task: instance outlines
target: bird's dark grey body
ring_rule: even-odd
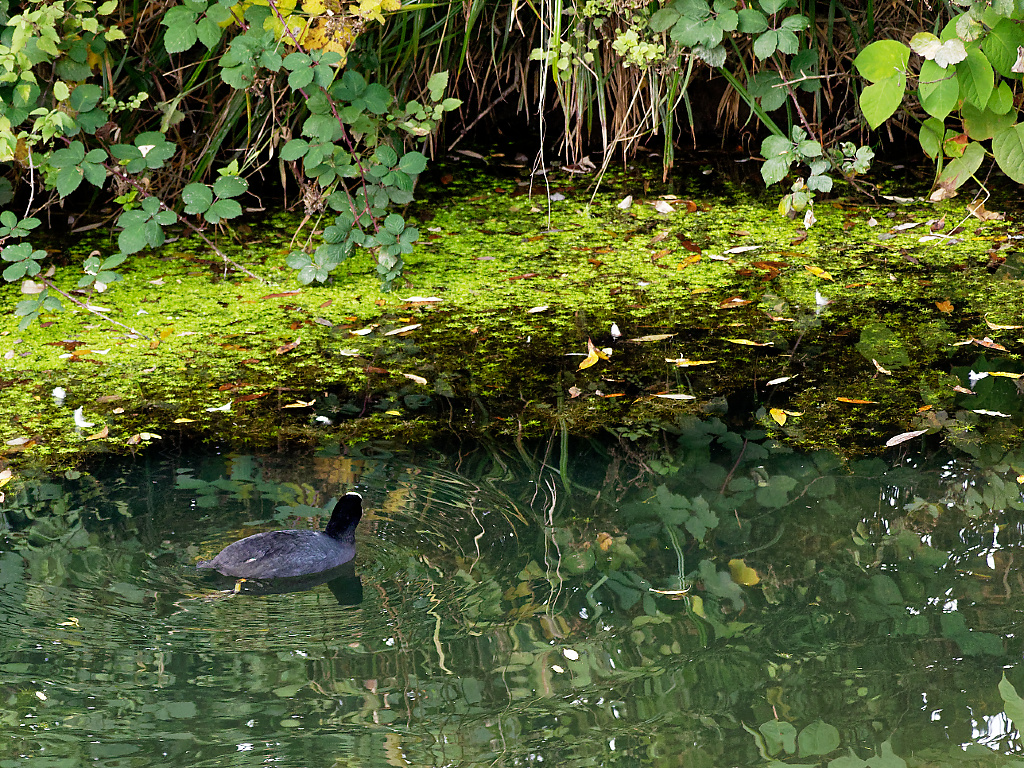
[[[278,530],[253,535],[228,545],[213,560],[198,562],[198,568],[212,568],[225,575],[240,578],[283,578],[308,575],[337,567],[353,559],[355,552],[355,529],[361,517],[361,495],[349,492],[338,503],[324,532],[305,530]]]

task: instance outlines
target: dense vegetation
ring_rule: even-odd
[[[1017,121],[1018,48],[1024,40],[1014,3],[957,1],[926,15],[806,0],[671,0],[589,0],[571,6],[551,0],[536,5],[500,2],[432,3],[368,0],[349,5],[331,0],[202,0],[140,5],[61,0],[53,2],[0,3],[0,167],[0,235],[5,281],[20,283],[26,296],[16,310],[26,323],[74,298],[50,280],[48,252],[32,241],[42,221],[64,207],[77,229],[108,227],[117,232],[116,247],[86,259],[77,289],[101,291],[119,278],[115,270],[133,253],[163,244],[169,226],[197,232],[219,253],[208,235],[254,207],[301,204],[311,225],[299,229],[288,262],[303,283],[322,281],[357,248],[371,249],[385,288],[399,273],[419,234],[398,211],[411,200],[445,114],[460,108],[461,132],[451,147],[490,115],[516,109],[539,126],[539,165],[551,146],[570,159],[599,148],[606,163],[648,141],[660,142],[666,170],[672,166],[676,145],[710,121],[759,143],[765,183],[791,182],[780,209],[812,226],[814,194],[831,192],[835,178],[868,172],[874,149],[858,144],[886,122],[918,135],[923,151],[937,163],[939,197],[949,196],[979,169],[989,150],[1010,177],[1024,182],[1024,130]],[[714,118],[694,108],[720,93]]]

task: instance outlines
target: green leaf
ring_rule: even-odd
[[[142,227],[131,227],[120,231],[118,238],[118,246],[121,251],[127,254],[135,253],[143,249],[147,244],[146,237]]]
[[[248,184],[246,180],[239,176],[230,174],[219,177],[213,186],[213,191],[216,196],[220,198],[232,198],[244,193],[248,190]]]
[[[976,142],[970,142],[965,148],[962,155],[950,161],[946,166],[938,180],[940,185],[949,189],[957,189],[977,172],[985,155],[983,146]]]
[[[386,217],[383,223],[384,229],[396,237],[401,234],[405,226],[404,218],[398,214],[393,213]]]
[[[161,23],[168,27],[164,36],[164,46],[168,53],[181,53],[192,47],[198,39],[198,32],[195,22],[196,14],[179,5],[170,9],[165,13]]]
[[[381,145],[376,150],[375,155],[377,162],[389,168],[391,168],[397,164],[398,160],[397,152],[391,147],[387,145]]]
[[[193,215],[204,213],[213,202],[213,194],[209,187],[203,184],[198,183],[194,183],[186,186],[181,193],[182,199],[185,203],[184,211],[188,214]]]
[[[217,22],[208,15],[198,21],[196,27],[198,40],[209,50],[212,50],[219,42],[223,34],[223,30]],[[212,7],[221,7],[216,5]]]
[[[214,203],[204,214],[204,218],[211,223],[218,223],[222,220],[235,218],[241,215],[242,211],[241,207],[237,201],[230,199],[222,199]]]
[[[421,153],[417,151],[412,151],[403,155],[398,164],[398,169],[407,174],[414,175],[421,173],[426,168],[427,162],[427,158]]]
[[[768,22],[766,16],[758,10],[747,8],[738,11],[738,31],[744,34],[758,34],[768,30]]]
[[[797,731],[792,724],[784,721],[769,721],[758,726],[758,730],[764,738],[766,746],[770,755],[774,755],[784,750],[789,754],[794,754],[796,750]]]
[[[961,111],[964,124],[964,130],[971,140],[982,141],[990,139],[997,133],[1012,125],[1015,121],[1017,114],[997,114],[988,109],[980,110],[969,103],[965,103]]]
[[[1003,77],[1015,79],[1020,79],[1020,74],[1012,72],[1012,68],[1016,61],[1018,46],[1024,46],[1024,34],[1018,21],[1007,18],[1002,18],[994,26],[981,43],[982,50],[994,69]]]
[[[63,198],[70,194],[80,185],[83,178],[83,173],[81,169],[77,167],[68,167],[60,170],[56,179],[56,188],[60,197]]]
[[[800,733],[798,739],[799,753],[801,757],[828,754],[839,747],[840,739],[838,730],[834,726],[819,720],[805,727]]]
[[[993,91],[986,108],[996,114],[1001,115],[1008,114],[1013,106],[1013,93],[1007,82],[1004,81],[999,83],[998,87]]]
[[[863,89],[860,98],[860,105],[865,118],[872,129],[876,129],[892,115],[900,105],[906,88],[906,78],[902,72],[887,79],[879,81]]]
[[[995,159],[1001,170],[1009,177],[1020,184],[1024,184],[1024,124],[1018,123],[1001,131],[994,136],[992,143],[992,148]]]
[[[750,95],[759,100],[762,107],[766,112],[771,112],[783,106],[788,96],[786,88],[782,86],[783,81],[778,72],[768,69],[764,69],[749,79],[747,88]]]
[[[314,78],[314,71],[310,66],[291,72],[288,77],[288,86],[296,90],[304,88],[310,84]]]
[[[957,75],[960,82],[960,91],[963,98],[980,109],[984,109],[991,95],[994,85],[994,73],[991,65],[982,51],[973,47],[968,49],[968,57],[956,65]]]
[[[427,83],[427,88],[433,101],[437,102],[441,99],[447,87],[449,76],[447,71],[432,74]]]
[[[648,21],[648,26],[652,32],[659,34],[664,32],[671,28],[676,22],[680,15],[674,7],[670,6],[661,9],[654,13]]]
[[[378,115],[386,113],[393,99],[392,94],[383,86],[374,82],[368,86],[363,96],[366,108],[371,112]]]
[[[899,76],[905,77],[910,54],[910,47],[893,40],[880,40],[867,45],[854,60],[854,65],[860,74],[871,83],[875,83]]]
[[[1024,733],[1024,702],[1018,694],[1015,688],[1006,678],[1004,673],[1002,678],[998,686],[999,693],[1004,703],[1004,710],[1007,716],[1012,720],[1014,725],[1018,731]]]
[[[309,148],[309,143],[302,139],[293,139],[284,146],[281,151],[281,159],[287,162],[291,162],[302,158],[307,152]]]
[[[933,118],[929,118],[923,124],[919,134],[919,141],[924,152],[928,157],[934,159],[939,157],[942,152],[942,146],[945,139],[945,130],[943,122],[939,119]]]
[[[943,119],[956,107],[959,97],[960,86],[954,69],[941,67],[931,60],[926,60],[922,63],[918,84],[919,97],[922,108],[934,118]]]
[[[765,60],[774,54],[779,48],[779,33],[774,30],[768,30],[755,39],[753,45],[753,50],[756,57],[761,60]]]

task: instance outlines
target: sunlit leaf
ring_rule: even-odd
[[[827,280],[833,280],[833,277],[828,272],[821,268],[814,265],[804,265],[806,270],[817,277]]]
[[[550,307],[547,305],[540,305],[531,308],[527,310],[527,313],[532,314],[540,313],[546,311]]]
[[[791,376],[785,376],[770,380],[765,384],[768,386],[772,386],[780,384],[790,380],[795,377]]]
[[[842,397],[837,397],[835,401],[852,404],[877,404],[877,401],[866,400],[862,399],[857,399]]]
[[[728,249],[723,252],[726,254],[737,254],[751,251],[759,249],[764,246],[758,245],[745,245],[743,246],[738,246]]]
[[[739,297],[730,297],[729,299],[723,300],[719,306],[722,309],[729,309],[741,307],[751,303],[751,300],[746,300]]]
[[[665,399],[676,400],[692,400],[696,399],[694,395],[671,393],[667,393],[665,394],[658,394],[654,396]]]
[[[421,323],[414,324],[408,325],[389,331],[384,334],[386,336],[391,336],[403,334],[410,332],[421,327]]]
[[[690,360],[684,357],[674,359],[665,358],[666,362],[674,364],[679,367],[693,367],[703,365],[715,364],[718,361],[712,360]]]
[[[106,438],[109,434],[109,428],[105,425],[100,432],[96,433],[85,438],[88,441],[97,440]]]
[[[784,426],[787,419],[787,415],[784,410],[777,408],[773,408],[769,410],[769,414],[773,420],[777,422],[780,426]]]
[[[766,343],[756,342],[751,340],[745,339],[726,339],[728,342],[741,345],[759,347],[763,347],[772,346],[772,343]]]
[[[418,384],[422,385],[426,385],[428,382],[426,378],[419,376],[415,374],[407,373],[403,373],[402,375]]]
[[[195,421],[194,419],[184,418],[178,418],[173,421],[173,423],[178,424],[190,423],[194,423]]]
[[[297,401],[294,403],[287,404],[282,407],[284,408],[305,408],[313,406],[315,404],[315,400],[313,401]]]
[[[754,569],[746,565],[743,559],[731,559],[729,563],[730,572],[734,581],[745,586],[752,586],[760,583],[760,578]]]

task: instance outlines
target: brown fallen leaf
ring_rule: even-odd
[[[301,294],[301,289],[297,289],[292,291],[270,294],[260,297],[262,299],[280,298],[292,296]]]
[[[857,399],[842,397],[837,397],[835,401],[851,404],[877,404],[877,401],[874,401],[862,399]]]
[[[742,299],[742,298],[734,296],[722,301],[719,306],[720,309],[728,309],[737,308],[751,303],[751,300]]]
[[[1024,326],[1018,325],[999,325],[992,323],[986,318],[986,323],[991,330],[1013,330],[1020,329],[1024,328]]]
[[[990,211],[986,210],[983,200],[976,202],[967,204],[967,210],[974,216],[983,221],[996,220],[1005,220],[1005,214],[998,212]]]
[[[100,432],[96,433],[85,438],[88,441],[97,440],[106,438],[109,434],[109,428],[105,425]]]
[[[948,300],[944,300],[940,302],[938,300],[935,304],[939,311],[948,314],[954,312],[954,305]]]
[[[643,336],[629,339],[632,342],[656,342],[665,340],[673,337],[678,334],[672,333],[667,334],[656,334]]]
[[[872,359],[872,362],[876,368],[879,373],[886,375],[892,375],[891,371],[883,367],[876,359]]]
[[[296,348],[300,343],[301,339],[300,337],[291,342],[283,345],[279,347],[275,350],[276,354],[279,355],[284,354]]]

